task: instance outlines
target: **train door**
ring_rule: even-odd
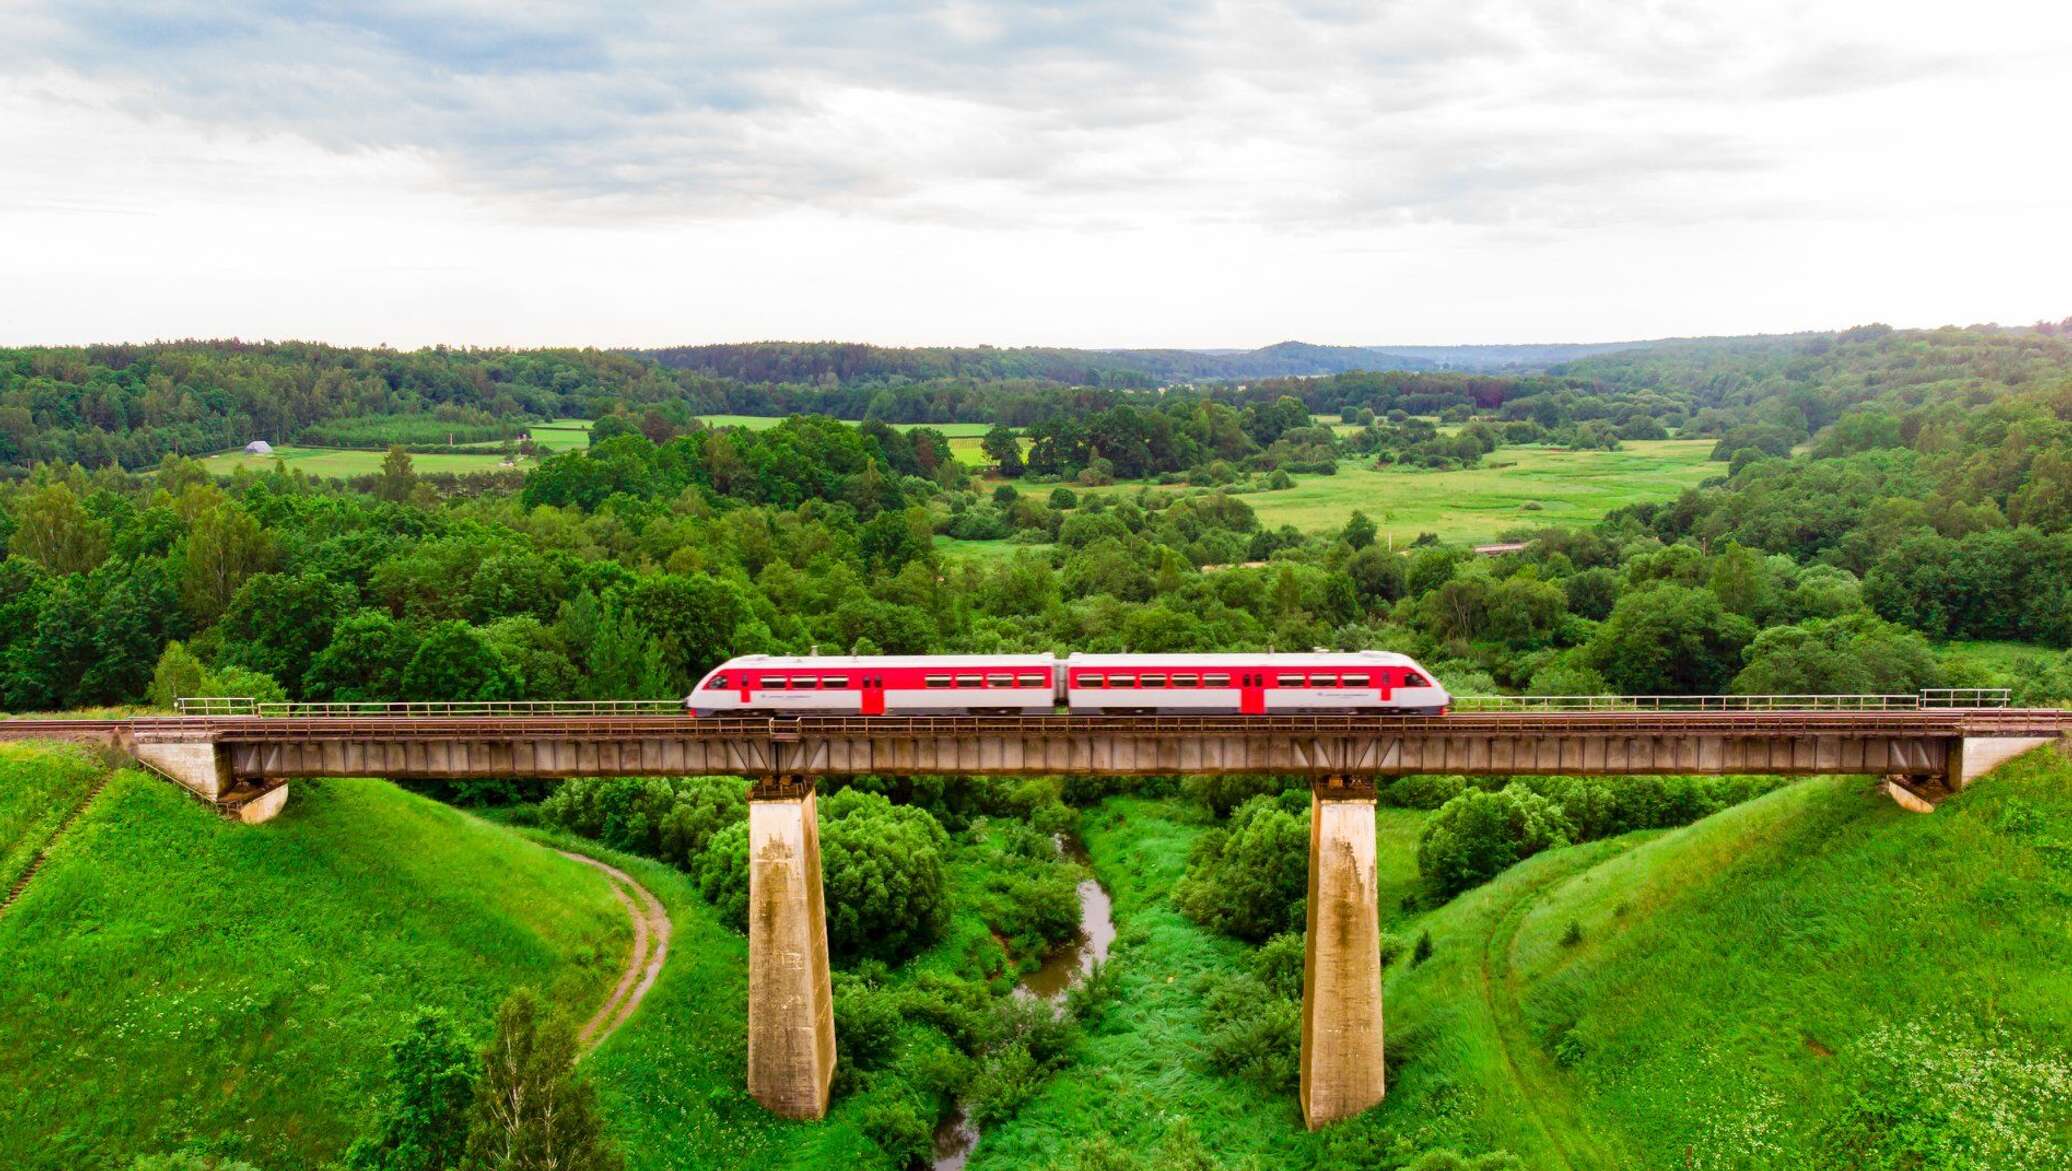
[[[1241,713],[1248,715],[1264,715],[1266,710],[1264,685],[1266,680],[1265,673],[1241,673],[1239,677],[1241,696]]]
[[[861,714],[868,716],[875,715],[883,715],[885,711],[885,701],[882,678],[863,677],[859,680],[861,691]]]

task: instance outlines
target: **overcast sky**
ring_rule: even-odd
[[[0,0],[0,342],[75,342],[205,336],[314,338],[342,343],[651,345],[772,338],[1103,346],[1580,341],[1892,324],[2017,323],[2072,315],[2072,5],[2031,0],[1389,0],[1272,4],[659,3]]]

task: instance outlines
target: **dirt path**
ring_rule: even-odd
[[[614,896],[623,904],[633,924],[634,939],[627,965],[612,993],[578,1033],[578,1042],[586,1053],[604,1041],[632,1015],[656,980],[667,957],[671,926],[667,911],[652,893],[622,870],[581,854],[557,849],[562,856],[591,867],[607,875]]]

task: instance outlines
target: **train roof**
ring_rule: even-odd
[[[1046,668],[1055,666],[1059,660],[1049,654],[999,654],[995,655],[892,655],[866,656],[838,655],[788,656],[747,655],[728,659],[719,669],[765,668],[772,669],[857,669],[871,667],[941,667],[946,668],[979,667]]]
[[[1355,665],[1418,666],[1413,659],[1399,653],[1375,650],[1363,650],[1355,652],[1271,652],[1192,654],[1180,653],[1162,654],[1146,653],[1100,654],[1074,653],[1065,660],[1068,665],[1092,667],[1163,665],[1212,667],[1322,667]]]

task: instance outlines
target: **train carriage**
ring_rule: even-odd
[[[1067,708],[1076,714],[1230,714],[1253,715],[1317,712],[1386,712],[1406,714],[1439,714],[1451,703],[1451,697],[1422,666],[1408,656],[1384,651],[1351,652],[1192,654],[1075,654],[1064,660]]]
[[[1450,704],[1451,696],[1423,666],[1405,655],[1373,650],[1341,653],[1123,654],[911,656],[744,656],[730,659],[699,682],[684,704],[691,715],[810,715],[1051,714],[1061,704],[1074,715],[1219,714],[1256,715],[1313,712],[1438,714]]]
[[[1049,655],[889,656],[777,656],[749,655],[728,660],[699,682],[685,703],[692,715],[864,715],[1051,714],[1057,706],[1058,661]]]

